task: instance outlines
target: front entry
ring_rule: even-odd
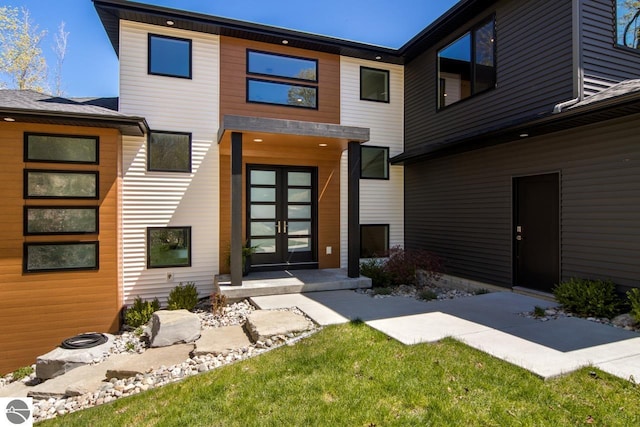
[[[274,270],[304,268],[317,268],[317,168],[287,166],[247,165],[247,234],[250,245],[256,248],[255,252],[251,257],[251,270]]]
[[[559,282],[560,257],[559,252],[559,173],[514,178],[513,186],[514,190],[514,268],[515,285],[550,292],[555,284]]]

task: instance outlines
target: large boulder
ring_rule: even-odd
[[[73,369],[90,363],[96,361],[101,361],[104,357],[109,355],[113,344],[114,336],[109,334],[104,334],[108,339],[106,343],[91,348],[75,349],[66,349],[59,347],[43,355],[36,358],[36,376],[43,380],[50,379],[63,374]]]
[[[167,346],[179,343],[189,343],[193,342],[199,338],[201,334],[201,324],[198,316],[186,310],[160,310],[153,313],[152,320],[151,319],[150,342],[151,347],[160,347]]]
[[[313,323],[303,316],[290,311],[264,310],[257,310],[248,315],[245,327],[249,335],[255,342],[260,341],[265,341],[270,338],[277,335],[286,335],[292,333],[297,333],[313,329]]]

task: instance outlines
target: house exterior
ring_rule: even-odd
[[[193,282],[202,297],[212,293],[217,275],[229,273],[233,285],[242,285],[243,245],[253,246],[250,270],[344,268],[350,277],[359,277],[359,259],[384,255],[391,246],[429,249],[443,258],[448,280],[547,291],[557,282],[573,276],[614,280],[621,290],[639,286],[640,211],[640,54],[638,38],[623,22],[621,7],[609,0],[574,0],[525,2],[462,0],[400,49],[391,49],[238,21],[121,0],[92,0],[119,60],[120,93],[116,112],[85,101],[48,98],[33,94],[0,92],[0,112],[11,121],[2,121],[2,183],[8,210],[2,211],[4,246],[0,246],[1,372],[26,364],[67,337],[81,332],[117,330],[121,308],[136,297],[164,299],[178,283]],[[80,264],[60,268],[45,256],[58,248],[62,254],[76,254]],[[59,150],[54,159],[27,154],[44,137]],[[65,193],[52,183],[77,181],[94,193]],[[24,315],[23,301],[39,294],[40,310]],[[82,145],[90,158],[69,158],[68,146]],[[47,229],[45,219],[54,216],[61,221],[60,229]]]

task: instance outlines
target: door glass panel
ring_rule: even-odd
[[[251,170],[251,185],[276,185],[276,171]]]
[[[251,246],[256,246],[255,253],[276,253],[276,242],[275,238],[272,239],[251,239]]]
[[[276,192],[275,188],[261,188],[251,187],[251,200],[254,202],[276,202]]]
[[[251,236],[275,236],[276,232],[276,225],[274,221],[251,221]]]
[[[311,222],[305,221],[300,222],[296,221],[297,222],[288,222],[288,234],[292,236],[307,235],[311,235]]]
[[[288,205],[288,218],[299,219],[311,219],[311,206],[307,205]]]
[[[290,252],[310,251],[310,238],[303,238],[297,237],[295,238],[288,238],[288,248]]]
[[[307,172],[288,172],[288,186],[311,186],[311,173]]]
[[[276,213],[275,205],[259,205],[251,204],[251,219],[275,219]]]
[[[288,191],[288,202],[311,202],[311,189],[307,189],[289,188]]]

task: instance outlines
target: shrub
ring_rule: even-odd
[[[227,299],[226,295],[219,293],[213,292],[210,298],[212,307],[212,312],[216,315],[220,315],[224,314],[224,308],[227,304]]]
[[[14,381],[18,381],[30,375],[34,372],[34,370],[32,366],[27,366],[19,368],[18,369],[14,371],[13,370],[12,377]]]
[[[628,301],[630,305],[630,313],[635,321],[640,322],[640,289],[636,288],[633,288],[626,293]]]
[[[389,257],[385,264],[385,268],[390,277],[391,283],[395,285],[405,284],[406,285],[419,285],[417,277],[418,270],[422,270],[424,279],[428,282],[432,282],[438,279],[442,273],[442,262],[437,256],[428,251],[420,249],[412,250],[406,250],[399,246],[393,246],[389,252]]]
[[[393,289],[389,287],[379,287],[374,289],[374,295],[391,295],[393,291]]]
[[[553,293],[557,301],[567,310],[579,316],[587,316],[611,318],[618,314],[621,301],[617,296],[614,283],[610,281],[591,280],[572,278],[570,280],[559,284],[553,289]]]
[[[367,277],[371,279],[373,288],[385,287],[389,286],[390,282],[391,282],[389,274],[386,270],[384,261],[379,259],[369,259],[361,262],[360,265],[360,271],[362,275]]]
[[[546,311],[543,307],[536,305],[534,308],[534,315],[536,318],[545,317],[546,313]]]
[[[167,301],[169,310],[185,309],[190,311],[194,309],[198,301],[198,296],[197,289],[194,282],[187,282],[184,286],[181,281],[180,284],[171,290]]]
[[[150,320],[153,313],[160,309],[160,304],[157,298],[152,301],[143,301],[138,295],[134,300],[134,304],[125,310],[124,317],[125,323],[130,326],[136,328],[145,324]]]
[[[419,292],[418,297],[423,300],[428,301],[432,300],[437,299],[438,295],[437,293],[430,289],[424,289]]]

